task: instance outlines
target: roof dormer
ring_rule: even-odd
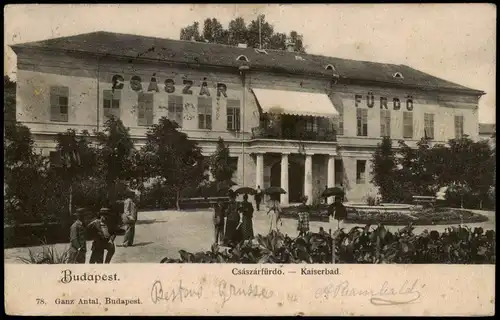
[[[397,72],[393,74],[393,78],[404,79],[403,75],[401,74],[403,73]]]
[[[268,52],[266,50],[262,49],[258,49],[257,47],[255,50],[256,53],[261,54],[266,54],[267,56]]]
[[[335,73],[337,73],[337,71],[334,65],[330,64],[329,64],[325,66],[325,70],[327,70],[331,71]]]
[[[245,55],[241,55],[237,57],[236,60],[239,61],[249,62],[249,60]]]

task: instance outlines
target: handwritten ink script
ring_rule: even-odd
[[[203,283],[200,283],[196,288],[190,288],[182,285],[182,280],[180,280],[177,286],[168,289],[164,291],[163,287],[161,282],[157,280],[153,284],[151,291],[151,299],[154,304],[158,303],[162,301],[168,301],[173,302],[178,301],[182,302],[186,300],[193,299],[201,299],[203,292]]]
[[[421,294],[420,290],[426,286],[417,279],[412,281],[405,281],[401,284],[397,285],[393,285],[386,281],[378,288],[372,289],[361,288],[353,286],[347,281],[343,281],[339,283],[332,283],[315,291],[315,299],[326,298],[324,299],[343,297],[355,297],[359,296],[364,297],[368,297],[371,304],[379,306],[398,305],[416,303],[420,301]]]
[[[250,283],[236,284],[230,283],[225,280],[218,279],[210,283],[204,279],[198,283],[190,286],[180,281],[176,284],[172,286],[166,287],[158,280],[154,282],[151,288],[151,301],[156,304],[163,303],[181,303],[195,300],[199,300],[206,296],[210,298],[218,297],[220,302],[220,308],[222,308],[232,300],[238,298],[243,298],[263,300],[276,299],[282,304],[286,302],[289,303],[297,303],[298,299],[297,295],[289,292],[285,293],[278,293],[263,286]]]

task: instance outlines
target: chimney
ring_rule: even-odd
[[[295,52],[295,44],[289,37],[286,41],[286,48],[288,52]]]
[[[247,48],[247,44],[243,43],[239,43],[238,46],[240,48]]]

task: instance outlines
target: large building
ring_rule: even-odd
[[[371,155],[382,136],[389,136],[395,141],[403,139],[412,146],[425,135],[438,143],[465,134],[478,138],[478,101],[484,92],[467,88],[435,77],[404,65],[386,64],[335,58],[294,52],[292,43],[286,51],[267,50],[103,32],[96,32],[49,40],[13,45],[17,58],[17,120],[30,127],[38,147],[48,154],[55,149],[54,135],[69,128],[89,131],[100,130],[109,115],[118,116],[128,128],[138,147],[144,143],[146,130],[162,116],[177,121],[190,138],[197,141],[206,156],[214,152],[217,139],[221,136],[226,142],[237,166],[236,183],[248,186],[280,186],[289,192],[281,198],[284,204],[298,201],[302,194],[308,195],[311,202],[327,186],[343,185],[350,201],[362,199],[370,189]]]

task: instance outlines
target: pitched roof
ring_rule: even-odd
[[[491,135],[495,132],[496,126],[496,124],[488,123],[479,123],[479,134],[490,135]]]
[[[71,51],[95,54],[159,60],[172,62],[229,67],[238,67],[246,62],[236,60],[237,56],[244,55],[249,59],[249,65],[254,69],[263,69],[271,71],[315,75],[332,76],[332,71],[325,69],[328,64],[333,65],[340,78],[358,81],[370,81],[399,86],[418,87],[432,89],[445,89],[474,94],[484,94],[484,92],[459,85],[436,77],[404,65],[389,64],[354,60],[276,50],[266,50],[267,54],[259,53],[253,48],[243,48],[225,45],[166,39],[144,36],[99,31],[95,32],[34,42],[12,45],[14,52],[19,48],[45,48],[55,50]],[[401,73],[403,77],[398,79],[393,76],[397,72]],[[303,59],[296,59],[300,55]]]

